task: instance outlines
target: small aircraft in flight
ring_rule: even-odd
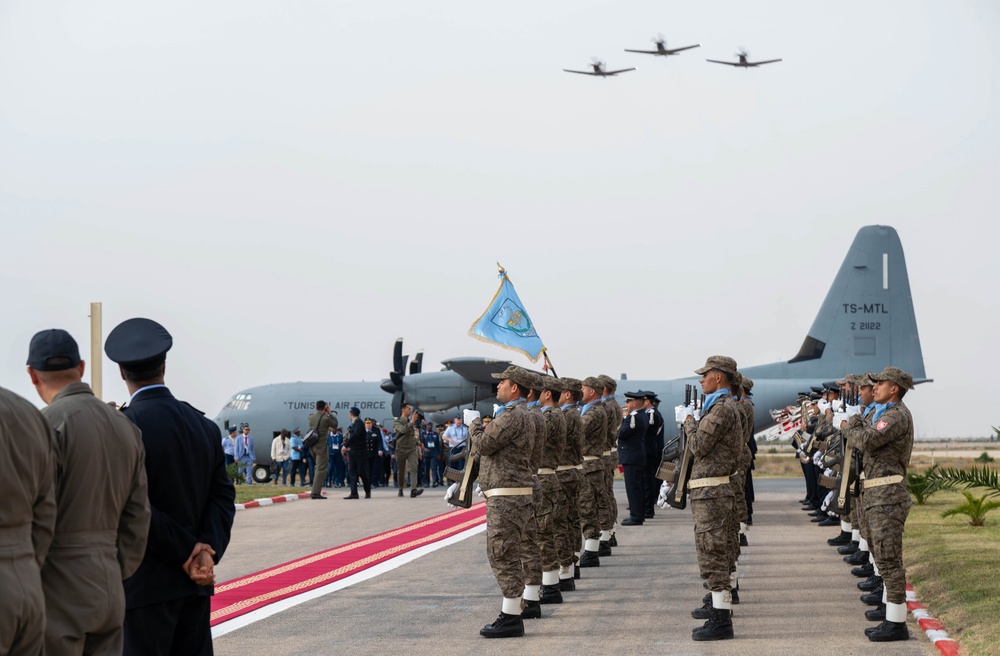
[[[685,50],[700,47],[700,44],[692,45],[678,48],[668,49],[666,46],[665,36],[661,33],[651,39],[656,46],[656,50],[641,50],[625,49],[625,52],[648,54],[656,56],[665,56],[676,55]]]
[[[594,71],[582,71],[566,69],[562,69],[566,72],[593,76],[608,77],[615,76],[620,73],[637,70],[635,67],[610,71],[606,70],[606,63],[596,57],[592,57],[592,61],[591,65]]]
[[[866,226],[859,230],[796,356],[784,362],[740,367],[740,371],[754,380],[755,432],[763,431],[775,423],[768,410],[785,407],[804,391],[852,373],[878,371],[890,364],[911,373],[915,383],[931,382],[926,377],[903,250],[897,232],[890,226]],[[257,457],[254,479],[260,483],[269,480],[270,441],[281,428],[304,428],[318,398],[327,401],[338,414],[341,426],[346,425],[348,408],[354,407],[388,427],[406,402],[425,413],[428,420],[440,423],[460,413],[463,408],[476,407],[484,416],[492,414],[497,385],[491,374],[502,372],[511,361],[476,357],[461,357],[442,361],[441,371],[424,372],[422,352],[411,359],[404,355],[401,337],[395,344],[390,377],[376,382],[295,382],[272,384],[246,389],[235,394],[214,419],[223,435],[230,425],[250,424],[256,439]],[[621,377],[618,392],[641,389],[655,392],[669,408],[683,398],[684,386],[699,382],[695,375],[673,380],[638,380]],[[578,377],[599,372],[577,371]],[[700,360],[692,360],[691,368],[702,365]]]
[[[765,64],[773,63],[782,61],[782,59],[776,59],[753,62],[749,61],[748,58],[750,53],[746,50],[741,48],[735,55],[739,58],[738,62],[723,61],[719,60],[705,59],[709,62],[745,68],[756,67]]]

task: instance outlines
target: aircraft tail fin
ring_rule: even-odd
[[[902,245],[894,228],[888,226],[867,226],[860,229],[797,355],[787,362],[790,368],[804,377],[829,377],[833,371],[837,375],[878,371],[888,365],[896,366],[911,374],[915,381],[926,380],[925,372]]]

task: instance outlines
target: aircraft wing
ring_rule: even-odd
[[[447,369],[453,371],[470,382],[477,384],[490,385],[499,382],[490,375],[496,373],[501,373],[512,363],[508,360],[497,360],[475,357],[467,357],[463,358],[455,358],[441,362]]]
[[[706,59],[706,61],[714,63],[716,63],[728,65],[736,67],[741,65],[739,63],[726,61]]]
[[[591,76],[598,75],[597,73],[585,71],[580,71],[567,69],[563,69],[564,72],[567,72],[579,74],[589,75]]]
[[[658,51],[654,50],[640,50],[624,49],[625,52],[637,53],[648,54],[654,54],[652,55],[658,54]]]
[[[622,69],[610,71],[608,71],[604,74],[609,75],[615,75],[619,73],[627,72],[636,70],[636,68],[632,67],[633,68]]]
[[[668,49],[667,52],[671,54],[675,53],[694,48],[700,47],[700,44],[696,44],[694,45],[672,49]]]
[[[773,60],[767,60],[756,62],[750,62],[750,65],[754,66],[783,61],[781,60],[783,59],[775,59]]]

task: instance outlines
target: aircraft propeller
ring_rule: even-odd
[[[737,57],[742,57],[749,58],[750,54],[748,50],[746,48],[742,47],[738,47],[738,52],[734,54]]]
[[[401,408],[405,400],[403,388],[403,379],[407,372],[408,355],[403,355],[403,338],[398,338],[395,343],[393,351],[393,369],[389,375],[389,379],[382,382],[380,386],[382,390],[393,394],[392,405],[393,417],[399,417],[401,413]],[[422,372],[422,365],[423,353],[421,350],[409,364],[409,374],[418,374]]]
[[[591,59],[592,63],[596,66],[601,70],[604,70],[606,65],[604,61],[600,57],[592,56]]]
[[[666,46],[666,39],[664,33],[657,33],[657,35],[651,38],[651,42],[665,46]]]

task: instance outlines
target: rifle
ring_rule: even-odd
[[[444,478],[458,484],[458,492],[449,500],[450,504],[463,508],[471,508],[474,484],[478,476],[480,462],[470,431],[465,448],[457,454],[452,455],[449,447],[449,462],[455,462],[465,459],[465,467],[460,471],[449,466],[445,467]],[[478,391],[478,386],[474,386],[473,401],[473,410],[476,406]]]
[[[678,445],[681,455],[672,479],[672,486],[666,497],[667,504],[678,509],[685,509],[687,500],[687,486],[691,476],[693,456],[690,444],[682,423],[678,437]],[[687,384],[685,392],[685,400],[690,401],[688,394],[691,386]],[[704,394],[700,402],[704,405]]]
[[[682,435],[683,431],[683,427],[681,427],[677,435],[665,443],[661,456],[661,462],[657,471],[657,479],[664,481],[673,481],[676,467],[676,462],[683,451]],[[691,403],[692,386],[688,383],[685,387],[685,392],[684,405],[687,406]]]

